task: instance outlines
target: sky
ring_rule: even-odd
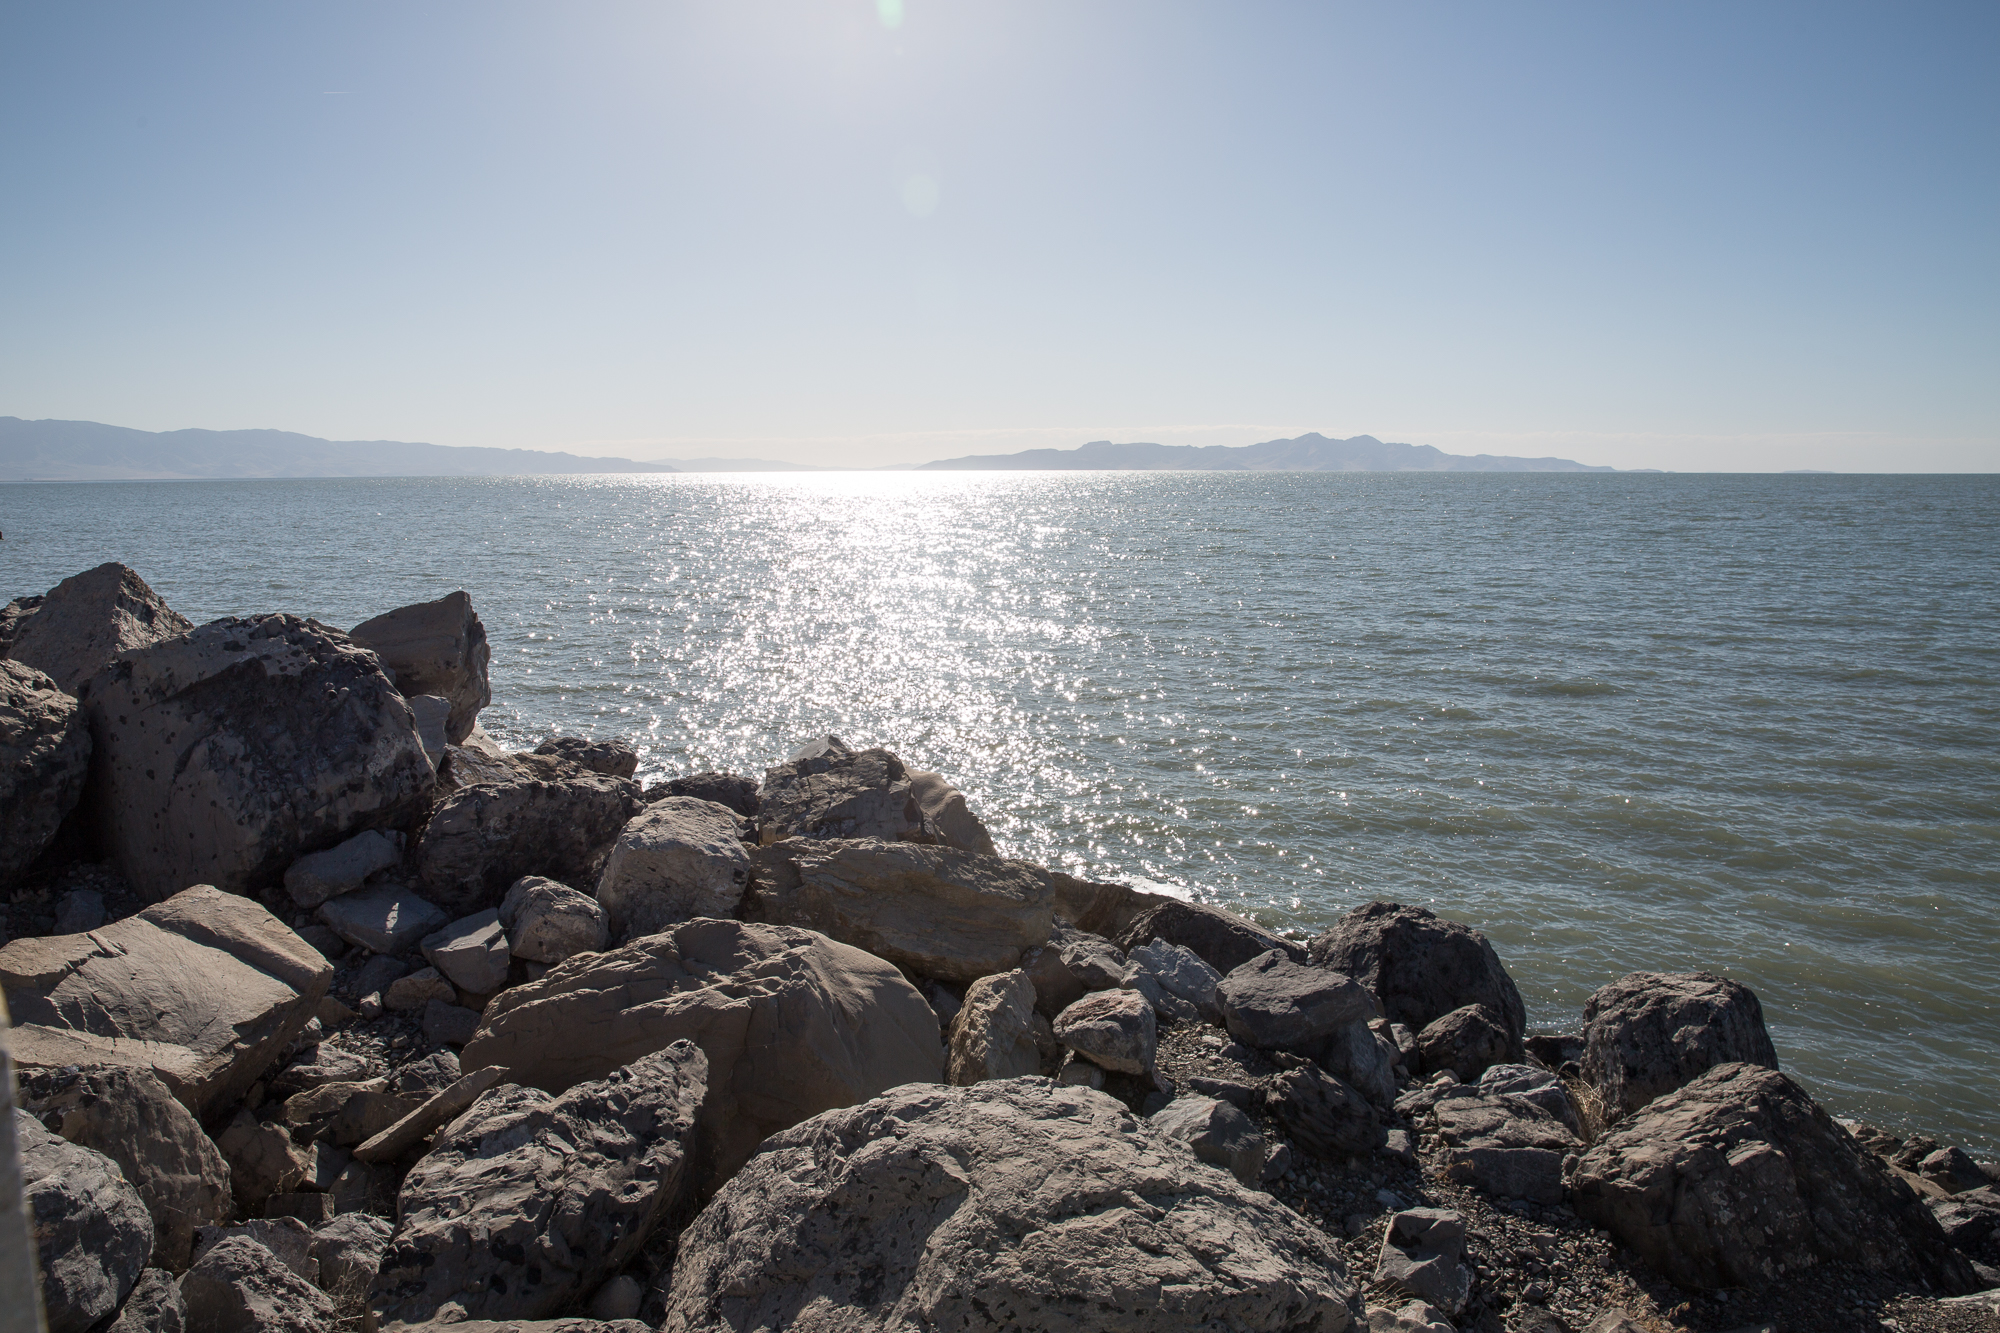
[[[1113,439],[1238,445],[1307,432],[1675,470],[2000,471],[2000,5],[1978,3],[1183,3],[1167,0],[722,0],[116,4],[0,3],[0,414],[94,420],[146,429],[274,427],[327,437],[560,449],[649,459],[722,455],[863,466]]]

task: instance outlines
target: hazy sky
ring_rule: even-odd
[[[2000,470],[2000,4],[1173,3],[1168,0],[649,0],[645,3],[13,3],[0,6],[0,415],[91,419],[145,428],[273,426],[337,438],[397,438],[660,457],[723,454],[867,464],[1118,438],[1232,445],[1307,431],[1664,468]]]

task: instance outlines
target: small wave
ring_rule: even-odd
[[[1577,681],[1539,681],[1532,683],[1531,690],[1539,694],[1569,697],[1591,697],[1618,694],[1619,688],[1612,683],[1585,679]]]

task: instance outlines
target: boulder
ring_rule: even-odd
[[[311,1254],[311,1232],[300,1220],[286,1217],[273,1219],[255,1219],[234,1226],[204,1226],[197,1231],[192,1258],[197,1263],[215,1247],[229,1240],[241,1237],[250,1239],[267,1249],[294,1274],[317,1286],[320,1276],[317,1260]]]
[[[1050,870],[1050,876],[1056,891],[1055,915],[1059,921],[1074,928],[1110,939],[1120,936],[1142,913],[1178,899],[1133,889],[1127,885],[1083,880],[1058,870]]]
[[[1575,1107],[1557,1075],[1547,1070],[1520,1064],[1501,1064],[1488,1067],[1477,1079],[1477,1091],[1482,1097],[1514,1096],[1534,1104],[1558,1120],[1573,1134],[1581,1132],[1581,1122]]]
[[[47,675],[16,661],[0,661],[0,884],[7,884],[26,870],[54,838],[62,822],[79,800],[88,770],[92,745],[82,708]]]
[[[942,847],[867,839],[829,842],[794,840],[759,849],[753,886],[742,903],[746,919],[813,929],[928,977],[960,984],[1019,967],[1026,952],[1048,941],[1053,893],[1046,872],[1031,864]]]
[[[320,1288],[335,1298],[336,1305],[359,1304],[373,1282],[393,1229],[389,1221],[364,1213],[342,1213],[313,1228],[308,1252],[318,1267]]]
[[[1224,977],[1262,954],[1275,950],[1294,962],[1305,962],[1303,949],[1242,917],[1208,905],[1165,898],[1141,911],[1114,939],[1127,953],[1157,939],[1187,948]]]
[[[1446,1014],[1470,1004],[1486,1004],[1518,1041],[1525,1031],[1525,1012],[1518,990],[1483,933],[1419,908],[1377,901],[1351,911],[1308,945],[1311,962],[1352,977],[1375,994],[1387,1018],[1419,1031]]]
[[[199,884],[145,910],[88,934],[20,939],[0,948],[0,978],[15,1020],[13,1058],[25,1069],[108,1063],[150,1068],[197,1118],[238,1099],[307,1026],[328,986],[332,965],[256,902]]]
[[[906,1082],[938,1082],[944,1073],[937,1020],[924,999],[890,963],[811,931],[703,918],[604,953],[571,960],[537,980],[510,988],[490,1001],[479,1030],[460,1055],[466,1073],[490,1066],[507,1069],[514,1081],[556,1092],[605,1074],[678,1039],[689,1038],[702,1048],[709,1062],[708,1122],[715,1141],[717,1174],[725,1178],[768,1135],[828,1108],[852,1104]]]
[[[1500,1198],[1517,1198],[1550,1205],[1564,1201],[1564,1160],[1581,1150],[1581,1144],[1559,1120],[1533,1103],[1510,1095],[1456,1097],[1437,1102],[1436,1113],[1446,1176]]]
[[[1614,1123],[1662,1094],[1675,1090],[1718,1064],[1740,1062],[1777,1070],[1779,1064],[1755,993],[1739,983],[1707,972],[1668,974],[1637,972],[1595,991],[1584,1004],[1585,1048],[1582,1066],[1585,1079],[1601,1091],[1607,1123]]]
[[[456,988],[434,967],[427,967],[398,978],[387,986],[381,993],[385,1009],[395,1012],[412,1012],[421,1010],[434,1001],[449,1004],[455,1004],[458,998]]]
[[[98,1065],[80,1069],[38,1071],[23,1081],[22,1102],[66,1141],[99,1152],[117,1164],[126,1182],[137,1192],[153,1221],[152,1266],[178,1272],[188,1265],[195,1227],[223,1222],[232,1210],[230,1168],[194,1117],[149,1069],[126,1066]]]
[[[1398,1059],[1395,1045],[1375,1031],[1374,1024],[1358,1020],[1335,1029],[1321,1045],[1318,1058],[1325,1069],[1358,1091],[1379,1108],[1391,1108],[1398,1093],[1394,1071]]]
[[[753,1328],[898,1333],[922,1330],[1016,1327],[1051,1333],[1203,1329],[1338,1333],[1349,1328],[1352,1292],[1337,1244],[1277,1201],[1205,1165],[1105,1094],[1025,1077],[961,1087],[902,1086],[859,1106],[827,1112],[772,1139],[682,1234],[668,1292],[663,1333],[718,1333]]]
[[[318,909],[317,918],[343,940],[381,955],[402,954],[448,921],[444,913],[405,884],[385,882],[329,900]]]
[[[93,1150],[64,1141],[24,1111],[14,1111],[14,1129],[20,1152],[22,1191],[37,1254],[48,1333],[81,1333],[113,1313],[138,1282],[154,1243],[153,1223],[144,1203],[111,1159]]]
[[[386,1080],[372,1080],[362,1083],[331,1083],[293,1096],[284,1103],[283,1118],[296,1132],[343,1147],[354,1147],[390,1127],[419,1106],[421,1099],[394,1094],[386,1090]]]
[[[246,1235],[237,1235],[216,1244],[180,1279],[180,1291],[187,1310],[189,1328],[199,1333],[331,1333],[337,1316],[333,1302],[310,1282],[293,1271],[267,1247]]]
[[[1364,1024],[1375,1015],[1375,998],[1350,978],[1331,970],[1298,964],[1282,951],[1270,949],[1229,972],[1219,984],[1217,993],[1229,1033],[1245,1045],[1264,1050],[1284,1050],[1315,1058],[1335,1031],[1356,1023]]]
[[[1465,1082],[1476,1082],[1488,1067],[1497,1064],[1519,1064],[1524,1054],[1519,1038],[1506,1027],[1503,1017],[1481,1003],[1461,1007],[1433,1021],[1417,1034],[1416,1043],[1424,1070],[1431,1072],[1452,1070]]]
[[[294,862],[282,877],[287,893],[298,906],[310,910],[335,897],[360,889],[370,876],[399,865],[403,852],[402,834],[370,828],[329,849],[309,854]]]
[[[467,593],[458,590],[437,601],[402,607],[366,621],[350,630],[350,638],[377,655],[404,695],[440,695],[451,703],[445,729],[449,743],[463,743],[474,728],[478,712],[492,701],[489,678],[490,652],[486,634]]]
[[[1164,990],[1191,1005],[1204,1021],[1219,1022],[1222,1016],[1218,989],[1223,976],[1191,949],[1163,939],[1156,939],[1135,947],[1129,955],[1130,962],[1155,978]]]
[[[147,647],[190,631],[192,624],[170,608],[131,568],[113,561],[64,580],[43,597],[32,615],[20,620],[7,656],[54,679],[59,690],[80,697],[87,682],[126,651]]]
[[[0,609],[0,659],[6,658],[21,629],[39,608],[45,598],[39,595],[29,595],[12,600]]]
[[[539,876],[526,876],[511,886],[499,909],[499,921],[506,933],[514,957],[547,964],[560,963],[580,953],[603,951],[609,943],[609,922],[604,908],[595,899],[565,885]]]
[[[593,1318],[610,1321],[630,1319],[638,1314],[644,1299],[645,1288],[634,1276],[622,1274],[607,1280],[591,1298],[589,1309]]]
[[[767,769],[759,790],[758,840],[767,844],[790,838],[914,840],[935,841],[934,833],[924,827],[922,811],[909,791],[909,773],[898,757],[881,747],[858,752],[830,734],[805,744],[780,765]]]
[[[706,1090],[708,1063],[696,1045],[683,1039],[559,1095],[513,1084],[488,1092],[453,1123],[403,1180],[397,1224],[369,1294],[369,1306],[379,1320],[415,1324],[435,1318],[450,1303],[470,1319],[543,1319],[581,1301],[634,1257],[656,1226],[691,1205],[700,1175],[697,1121]]]
[[[435,1044],[446,1044],[461,1047],[470,1041],[478,1029],[480,1018],[479,1012],[471,1008],[446,1003],[440,1000],[432,1000],[425,1006],[422,1028],[426,1040]]]
[[[1948,1198],[1926,1200],[1928,1205],[1950,1244],[1966,1257],[1991,1266],[2000,1267],[2000,1189],[1990,1185],[1960,1192]]]
[[[1323,1158],[1332,1159],[1373,1152],[1386,1142],[1386,1132],[1369,1102],[1352,1088],[1314,1066],[1307,1065],[1275,1075],[1266,1092],[1266,1107],[1294,1142]]]
[[[244,1215],[260,1216],[268,1199],[274,1195],[294,1192],[315,1175],[315,1160],[295,1144],[285,1124],[261,1121],[250,1109],[240,1109],[214,1140],[229,1166],[232,1191]]]
[[[723,805],[746,819],[754,819],[758,813],[758,784],[749,778],[724,772],[708,771],[670,780],[646,790],[645,798],[649,803],[673,796],[690,797]]]
[[[1107,1070],[1151,1077],[1154,1073],[1157,1047],[1157,1020],[1153,1009],[1136,990],[1109,990],[1090,994],[1066,1008],[1054,1023],[1055,1038],[1069,1049]]]
[[[626,823],[615,842],[596,887],[596,899],[606,913],[613,938],[621,940],[652,933],[676,923],[698,917],[736,917],[753,866],[741,840],[738,816],[725,807],[690,797],[670,797],[650,805]]]
[[[173,1274],[156,1268],[144,1271],[107,1333],[187,1333],[187,1309]]]
[[[425,958],[459,990],[476,995],[489,995],[505,987],[511,962],[510,943],[499,921],[498,908],[490,908],[458,920],[423,938],[420,947]]]
[[[512,756],[512,780],[478,783],[450,792],[438,801],[423,832],[416,861],[425,895],[451,912],[466,913],[497,904],[508,888],[523,876],[537,875],[572,883],[595,883],[606,856],[628,820],[646,809],[636,785],[630,781],[590,772],[560,759],[535,755]]]
[[[1786,1075],[1755,1064],[1731,1063],[1713,1067],[1674,1092],[1658,1097],[1611,1129],[1583,1155],[1571,1178],[1573,1205],[1581,1217],[1608,1230],[1674,1282],[1699,1289],[1758,1288],[1829,1265],[1851,1266],[1905,1280],[1922,1280],[1953,1294],[1974,1290],[1977,1283],[1964,1258],[1951,1249],[1931,1212]]]
[[[243,893],[275,882],[301,854],[337,843],[363,827],[400,825],[416,819],[429,801],[433,780],[409,711],[370,655],[336,632],[286,614],[218,621],[162,643],[127,653],[94,680],[87,705],[93,742],[91,811],[104,845],[140,895],[158,899],[200,880]]]
[[[1267,1141],[1242,1111],[1226,1102],[1210,1097],[1182,1094],[1148,1118],[1152,1126],[1166,1136],[1184,1143],[1199,1159],[1230,1172],[1246,1187],[1259,1188],[1267,1153]]]
[[[990,833],[984,825],[971,811],[963,794],[938,773],[909,769],[910,793],[922,813],[926,824],[944,845],[990,855],[999,855]]]
[[[636,752],[624,742],[614,739],[590,739],[572,736],[559,736],[543,742],[534,749],[535,754],[565,759],[586,770],[617,778],[633,778],[639,761]]]
[[[1041,1073],[1041,1062],[1034,1031],[1034,986],[1024,971],[1016,970],[978,979],[967,989],[964,1004],[952,1025],[947,1080],[956,1085]]]
[[[389,1090],[399,1095],[420,1098],[428,1097],[455,1083],[463,1074],[459,1058],[449,1050],[433,1052],[396,1070],[389,1078]]]
[[[1384,1236],[1373,1284],[1388,1286],[1442,1309],[1447,1314],[1456,1314],[1465,1308],[1471,1293],[1473,1272],[1465,1262],[1467,1229],[1463,1217],[1455,1211],[1417,1207],[1393,1214]]]

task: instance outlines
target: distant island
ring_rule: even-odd
[[[334,441],[276,429],[146,431],[85,421],[30,420],[0,415],[0,481],[141,480],[754,472],[844,470],[760,459],[700,458],[657,463],[547,451],[389,441]],[[1383,442],[1365,435],[1339,441],[1312,432],[1297,438],[1240,446],[1195,446],[1097,441],[1068,450],[1046,449],[892,466],[899,471],[1071,470],[1611,472],[1565,459],[1446,454],[1433,447]]]
[[[1556,458],[1528,458],[1488,455],[1451,455],[1430,446],[1383,442],[1367,434],[1337,441],[1316,433],[1244,446],[1195,446],[1095,441],[1070,450],[1038,449],[1003,455],[971,456],[922,464],[914,470],[947,471],[994,470],[1124,470],[1441,472],[1452,471],[1553,472],[1610,472],[1616,469]]]
[[[673,473],[679,469],[663,464],[531,450],[450,446],[394,441],[334,441],[273,429],[218,431],[199,429],[151,432],[84,421],[0,419],[0,481],[525,475],[592,473]]]

